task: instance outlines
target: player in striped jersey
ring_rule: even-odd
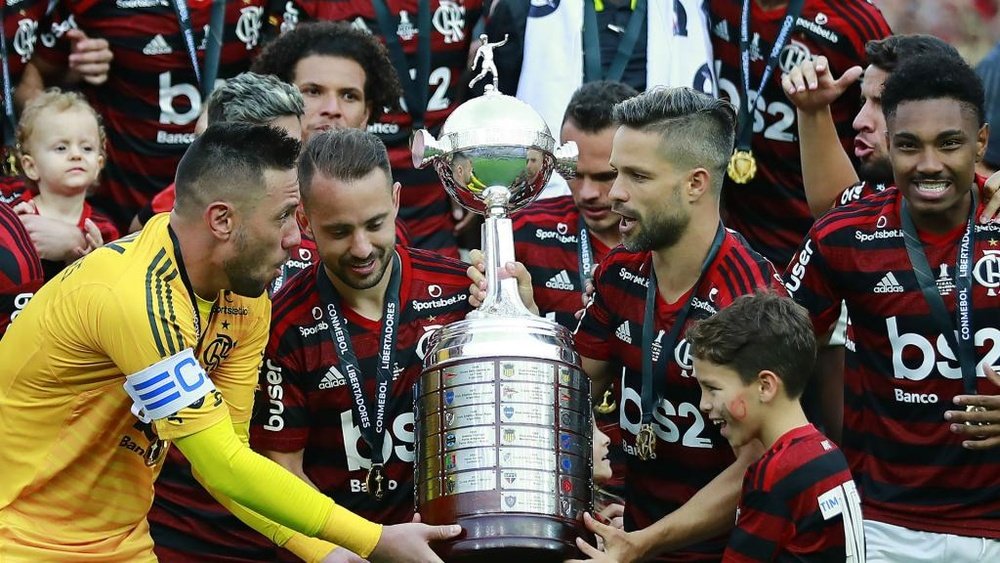
[[[924,55],[905,61],[887,78],[882,97],[896,187],[836,209],[815,224],[785,276],[789,292],[810,311],[817,331],[824,331],[836,316],[838,300],[845,299],[852,323],[848,336],[842,446],[864,499],[869,561],[971,561],[1000,559],[1000,500],[996,468],[1000,466],[1000,410],[996,409],[999,378],[985,375],[996,362],[1000,310],[996,303],[999,226],[975,222],[982,209],[982,179],[974,176],[975,163],[985,149],[988,128],[983,121],[983,90],[974,70],[952,58]],[[980,404],[985,412],[950,410]],[[990,423],[986,426],[966,425],[965,421]]]
[[[43,285],[44,278],[39,259],[34,247],[21,221],[7,205],[0,203],[0,338],[37,290]]]
[[[299,237],[292,215],[300,199],[294,165],[300,144],[272,127],[221,123],[206,130],[182,160],[177,173],[178,203],[173,214],[157,216],[142,232],[103,247],[73,264],[35,296],[0,342],[5,369],[0,374],[0,467],[0,554],[4,561],[156,561],[144,516],[152,500],[152,485],[169,442],[173,442],[191,462],[200,479],[221,501],[274,540],[305,556],[319,558],[331,550],[327,541],[338,541],[374,561],[435,560],[425,542],[459,531],[411,524],[384,528],[352,514],[246,447],[257,369],[268,332],[270,305],[264,290]]]
[[[320,134],[311,139],[300,160],[300,177],[307,228],[316,239],[320,262],[294,278],[274,299],[271,334],[259,382],[264,395],[252,431],[252,445],[347,508],[374,521],[389,524],[411,521],[413,514],[413,464],[415,457],[412,389],[420,374],[430,334],[444,324],[463,319],[468,311],[466,264],[440,255],[396,244],[394,227],[401,185],[392,182],[388,154],[378,137],[370,133],[347,129]],[[338,352],[338,328],[343,330],[355,358]],[[365,410],[360,410],[354,388],[364,396]],[[382,421],[375,420],[382,399],[386,404]],[[385,397],[375,391],[388,381]],[[332,306],[338,315],[331,319],[328,308]],[[374,432],[384,425],[381,436]]]
[[[396,110],[374,118],[369,130],[379,135],[389,150],[394,179],[402,184],[400,216],[415,247],[436,251],[448,256],[458,258],[457,226],[451,202],[432,168],[414,169],[409,145],[415,115],[420,115],[418,127],[425,127],[436,133],[445,120],[464,98],[468,55],[473,36],[472,28],[479,21],[483,0],[463,0],[459,2],[448,0],[373,0],[344,0],[333,2],[322,0],[271,0],[272,9],[267,25],[275,31],[287,32],[303,22],[312,20],[350,22],[352,26],[375,35],[388,44],[384,30],[387,25],[398,39],[401,55],[398,60],[389,44],[394,67],[386,77],[398,76],[401,83],[406,84],[424,72],[425,83],[414,83],[412,88],[406,87],[398,98],[408,104],[400,109],[398,103],[383,104]],[[384,26],[377,15],[376,4],[385,5],[387,18]],[[414,110],[414,103],[426,104],[418,111]],[[421,20],[428,23],[426,30],[421,30]]]
[[[620,126],[615,134],[610,162],[618,174],[610,193],[613,211],[621,216],[619,227],[624,247],[612,250],[595,272],[595,292],[574,338],[597,399],[613,384],[619,408],[623,447],[627,455],[625,533],[586,517],[586,525],[604,538],[604,555],[581,539],[577,543],[588,557],[605,557],[622,562],[656,559],[663,561],[718,561],[724,547],[723,533],[731,527],[742,474],[761,449],[752,445],[740,449],[738,460],[715,428],[706,423],[698,408],[699,392],[683,330],[691,321],[711,315],[740,295],[766,287],[781,287],[773,266],[750,248],[742,237],[722,226],[718,212],[723,175],[732,147],[736,116],[731,105],[689,88],[656,89],[615,105],[612,117]],[[514,267],[523,294],[530,282],[525,270]],[[486,295],[477,275],[472,289],[477,303]]]
[[[114,58],[106,82],[98,84],[84,83],[81,89],[91,104],[102,116],[108,132],[108,157],[101,184],[94,198],[95,205],[113,217],[121,231],[125,232],[133,216],[159,192],[171,183],[178,161],[193,138],[194,125],[203,105],[201,78],[205,71],[212,2],[188,0],[150,1],[122,0],[116,1],[83,0],[58,3],[53,19],[58,29],[76,29],[92,38],[102,38],[107,41]],[[246,70],[259,45],[264,0],[248,0],[239,2],[226,2],[218,67],[218,78],[228,78]],[[33,65],[44,71],[47,83],[57,83],[62,77],[71,50],[76,48],[76,35],[64,36],[53,45],[38,44]]]
[[[808,422],[799,401],[816,361],[816,346],[808,313],[789,298],[770,293],[740,296],[728,307],[691,328],[687,334],[694,360],[694,372],[702,391],[700,408],[735,448],[759,438],[768,451],[746,471],[736,524],[723,560],[738,562],[800,561],[840,563],[863,563],[865,554],[860,501],[844,456],[837,447]]]
[[[749,96],[753,112],[746,120],[741,113],[740,123],[752,123],[752,136],[748,148],[756,159],[756,174],[748,183],[738,184],[730,178],[726,180],[724,201],[727,225],[745,235],[754,248],[780,267],[786,266],[813,221],[802,186],[802,173],[797,144],[796,111],[781,87],[781,77],[803,59],[824,55],[835,73],[839,74],[863,61],[866,41],[888,37],[890,30],[879,10],[866,0],[710,0],[710,7],[713,48],[720,96],[727,98],[742,112]],[[860,107],[858,86],[852,86],[846,94],[830,104],[838,136],[845,149],[852,144],[851,122]],[[801,13],[790,22],[786,41],[777,54],[772,52],[790,9],[801,4]],[[747,44],[741,48],[741,18],[743,10],[749,10]],[[748,57],[749,75],[744,82],[741,69],[741,53]]]

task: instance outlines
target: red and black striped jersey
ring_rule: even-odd
[[[844,190],[840,195],[834,204],[834,207],[845,205],[871,195],[885,191],[888,186],[881,183],[873,183],[865,181],[861,181]]]
[[[626,530],[644,529],[681,505],[735,460],[731,447],[699,410],[700,388],[692,373],[690,347],[682,332],[673,350],[661,350],[661,341],[688,299],[692,302],[684,325],[710,316],[739,296],[769,287],[783,293],[780,278],[771,264],[753,250],[739,234],[728,230],[723,243],[699,284],[673,304],[668,304],[657,294],[654,327],[645,327],[646,294],[651,262],[651,253],[630,253],[620,247],[613,249],[599,266],[595,274],[595,294],[575,334],[576,347],[582,356],[624,366],[622,378],[616,382],[615,398],[619,406],[622,445],[627,457],[625,519]],[[642,348],[643,330],[657,330],[651,353],[655,359],[662,353],[668,354],[667,372],[656,376],[665,378],[668,396],[660,398],[655,408],[652,424],[656,437],[656,459],[645,461],[636,456],[635,441],[641,422]],[[717,561],[722,553],[726,538],[717,538],[662,557],[658,561]]]
[[[316,486],[342,506],[374,521],[389,524],[409,521],[413,512],[414,421],[412,388],[420,373],[430,334],[439,327],[464,318],[469,311],[467,265],[431,252],[396,246],[402,265],[401,296],[402,311],[397,330],[394,380],[389,394],[385,424],[385,468],[389,482],[387,496],[378,502],[362,488],[370,465],[370,448],[362,437],[345,369],[341,369],[316,287],[318,265],[295,276],[274,298],[271,336],[261,371],[260,386],[266,398],[260,403],[250,436],[254,449],[284,452],[304,451],[303,471]],[[369,375],[361,382],[370,400],[374,397],[381,322],[368,320],[346,307],[342,314],[362,373]]]
[[[35,248],[22,222],[6,204],[0,203],[0,338],[5,333],[8,326],[25,306],[33,295],[44,283],[43,271]]]
[[[566,195],[537,201],[524,210],[513,214],[512,219],[516,259],[523,263],[531,275],[535,301],[541,315],[560,324],[570,330],[574,330],[578,323],[574,314],[582,308],[583,281],[580,274],[580,215],[571,196]],[[591,234],[588,238],[591,244],[592,268],[606,256],[610,249]]]
[[[46,32],[45,27],[48,23],[45,17],[49,2],[45,0],[7,0],[3,8],[3,39],[6,44],[7,64],[12,89],[16,87],[20,80],[24,67],[32,58],[39,36]],[[0,97],[0,110],[5,110],[2,97]],[[0,138],[5,143],[14,141]]]
[[[0,204],[14,206],[23,196],[29,190],[22,176],[0,176]]]
[[[851,554],[864,553],[863,530],[860,501],[843,453],[833,443],[809,424],[789,431],[780,437],[745,473],[735,528],[731,534],[724,558],[726,562],[741,563],[784,561],[799,561],[841,563],[847,560],[846,538],[851,537]]]
[[[126,227],[137,211],[172,181],[178,161],[192,140],[196,120],[202,109],[202,100],[196,75],[174,6],[174,0],[80,0],[60,3],[54,18],[71,27],[78,27],[90,36],[106,39],[114,56],[107,82],[98,87],[82,84],[81,88],[91,105],[101,114],[108,138],[107,159],[95,203],[112,216],[120,227]],[[218,78],[228,78],[248,69],[251,57],[257,52],[265,0],[241,0],[227,3]],[[204,71],[205,46],[212,2],[208,0],[187,0],[200,69]],[[35,55],[64,66],[68,47],[64,37],[52,49],[40,45]]]
[[[824,332],[836,319],[844,299],[851,320],[846,346],[843,449],[865,502],[865,517],[916,530],[1000,539],[1000,480],[1000,450],[970,451],[961,446],[962,438],[950,431],[943,413],[953,407],[952,398],[964,392],[957,356],[941,334],[922,293],[906,250],[900,220],[901,193],[894,187],[831,211],[815,223],[785,275],[788,292],[809,310],[818,333]],[[974,339],[976,349],[979,392],[997,394],[985,379],[982,364],[997,365],[1000,354],[1000,223],[975,224],[972,295]],[[956,255],[964,226],[946,235],[920,234],[936,286],[952,316],[956,305]]]
[[[399,215],[409,231],[414,246],[439,252],[447,256],[458,258],[458,246],[453,230],[455,223],[451,213],[451,203],[433,168],[414,169],[409,143],[412,119],[409,113],[400,111],[384,115],[379,122],[369,126],[369,131],[378,135],[388,148],[394,179],[402,184]],[[425,127],[437,136],[445,120],[466,96],[467,62],[473,27],[480,18],[483,0],[430,0],[431,18],[431,57],[425,121]],[[360,28],[382,36],[371,0],[273,0],[267,24],[283,31],[293,29],[298,22],[314,20],[347,21]],[[411,68],[411,76],[415,73],[418,44],[418,0],[386,0],[390,13],[399,18],[397,34]]]
[[[750,97],[755,99],[752,150],[757,162],[757,174],[751,182],[741,185],[726,179],[724,204],[727,211],[727,225],[745,235],[754,247],[781,268],[785,267],[813,221],[804,194],[798,141],[796,109],[781,89],[781,76],[805,59],[822,55],[828,58],[832,74],[838,77],[851,66],[866,64],[864,46],[868,40],[885,38],[891,32],[879,10],[867,0],[807,0],[769,80],[757,95],[766,62],[785,16],[786,7],[765,10],[755,2],[750,2]],[[743,101],[739,43],[742,0],[710,0],[711,34],[720,96],[729,99],[738,109]],[[860,107],[860,89],[856,83],[830,106],[840,139],[846,150],[852,147],[852,122]]]

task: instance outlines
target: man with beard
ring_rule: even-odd
[[[839,78],[835,79],[825,56],[805,60],[782,77],[782,85],[789,99],[796,107],[804,189],[813,215],[818,218],[838,202],[842,204],[882,190],[892,184],[892,169],[888,156],[885,118],[882,112],[881,94],[885,81],[898,65],[914,56],[922,54],[939,54],[961,60],[961,56],[954,47],[935,37],[927,35],[894,35],[884,39],[869,41],[865,47],[867,65],[861,83],[861,107],[853,122],[855,132],[854,155],[859,164],[857,170],[839,140],[830,107],[833,102],[841,97],[857,79],[862,78],[862,69],[858,66],[847,69]]]
[[[156,561],[145,517],[153,496],[153,483],[169,442],[174,442],[193,466],[194,473],[224,504],[277,542],[304,548],[337,541],[371,559],[389,562],[438,560],[425,543],[457,534],[460,529],[412,524],[382,527],[349,512],[246,447],[258,364],[268,333],[270,303],[264,291],[300,237],[293,217],[299,198],[295,166],[300,143],[269,126],[222,123],[209,128],[181,159],[176,175],[177,204],[173,213],[156,216],[142,232],[105,245],[69,267],[39,291],[0,341],[4,368],[0,373],[0,468],[0,540],[5,561]]]
[[[260,376],[260,386],[267,398],[261,404],[252,431],[252,446],[342,505],[372,520],[388,524],[411,521],[413,514],[413,463],[415,456],[412,388],[420,374],[428,338],[439,326],[463,319],[468,311],[466,264],[434,253],[397,245],[394,225],[399,206],[400,183],[393,183],[387,150],[375,135],[350,128],[314,135],[300,158],[299,171],[304,211],[304,228],[315,239],[320,261],[290,280],[274,297],[271,334]],[[358,556],[338,549],[338,561],[356,561]]]
[[[700,389],[693,373],[684,331],[693,321],[708,317],[740,296],[768,286],[783,292],[776,270],[739,235],[721,225],[719,209],[723,178],[733,146],[736,117],[732,105],[689,88],[655,89],[614,105],[613,120],[618,124],[609,161],[617,176],[609,194],[612,210],[622,217],[618,224],[623,246],[613,249],[594,272],[595,293],[574,336],[584,369],[591,378],[593,397],[598,400],[621,373],[614,399],[619,403],[622,441],[626,455],[625,488],[625,532],[586,518],[586,526],[604,538],[604,555],[580,539],[577,543],[586,555],[620,561],[717,561],[722,557],[727,531],[731,529],[743,473],[764,448],[757,442],[740,448],[737,455],[699,411]],[[521,293],[530,303],[530,279],[522,265],[506,266],[518,279]],[[481,271],[470,267],[474,305],[485,296]]]
[[[975,163],[984,154],[989,127],[984,121],[984,89],[972,68],[950,56],[917,55],[900,64],[885,82],[882,99],[895,186],[835,209],[816,222],[786,274],[787,290],[810,311],[815,329],[823,332],[837,315],[843,298],[852,321],[843,403],[830,405],[843,408],[843,449],[863,498],[868,562],[993,561],[1000,559],[1000,506],[995,468],[1000,464],[1000,379],[994,371],[1000,310],[996,297],[998,225],[976,223],[983,207],[982,177],[975,175]]]

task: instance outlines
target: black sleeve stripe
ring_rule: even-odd
[[[166,299],[169,315],[170,325],[174,332],[174,337],[176,340],[178,352],[184,348],[185,341],[181,332],[174,307],[171,282],[179,276],[179,271],[175,268],[162,278],[166,289]],[[173,264],[168,262],[171,266]]]
[[[0,223],[5,231],[9,233],[13,242],[17,249],[18,253],[26,258],[25,262],[28,264],[30,277],[36,279],[44,277],[44,273],[37,255],[36,249],[23,225],[18,217],[12,212],[0,214]]]
[[[175,355],[179,350],[176,343],[170,338],[170,328],[166,319],[168,304],[173,315],[172,296],[168,293],[166,299],[170,303],[164,304],[165,298],[162,293],[163,275],[172,268],[172,263],[166,259],[166,249],[161,249],[153,259],[147,269],[145,278],[147,317],[158,353],[164,358]],[[177,329],[177,323],[174,322],[175,333]]]
[[[770,561],[775,553],[777,546],[774,542],[767,541],[757,536],[751,534],[741,528],[737,527],[732,532],[729,542],[729,547],[755,561]]]

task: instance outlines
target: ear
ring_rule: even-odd
[[[36,163],[31,155],[25,154],[21,156],[21,169],[26,177],[36,182],[39,180],[40,176],[37,169]]]
[[[758,381],[757,383],[760,403],[770,403],[781,391],[783,386],[780,377],[770,370],[762,370],[758,375]]]
[[[977,144],[976,161],[978,162],[982,160],[985,154],[987,147],[989,137],[990,127],[990,123],[984,123],[982,127],[979,129],[977,137]]]
[[[369,123],[369,119],[372,114],[373,102],[369,101],[365,103],[365,110],[364,117],[362,121],[363,126],[367,126]]]
[[[400,203],[400,197],[401,183],[395,182],[392,187],[392,196],[393,206],[397,216],[398,214]]]
[[[221,241],[226,241],[230,240],[234,233],[236,220],[236,212],[234,207],[229,203],[220,201],[216,201],[209,204],[204,211],[204,218],[212,233],[215,238]]]
[[[300,202],[295,211],[296,217],[298,224],[304,233],[308,235],[311,238],[315,239],[308,216],[305,211],[302,203]]]
[[[711,175],[706,168],[699,167],[693,169],[688,173],[687,182],[687,190],[686,194],[690,202],[693,203],[699,200],[707,193],[711,193]]]

